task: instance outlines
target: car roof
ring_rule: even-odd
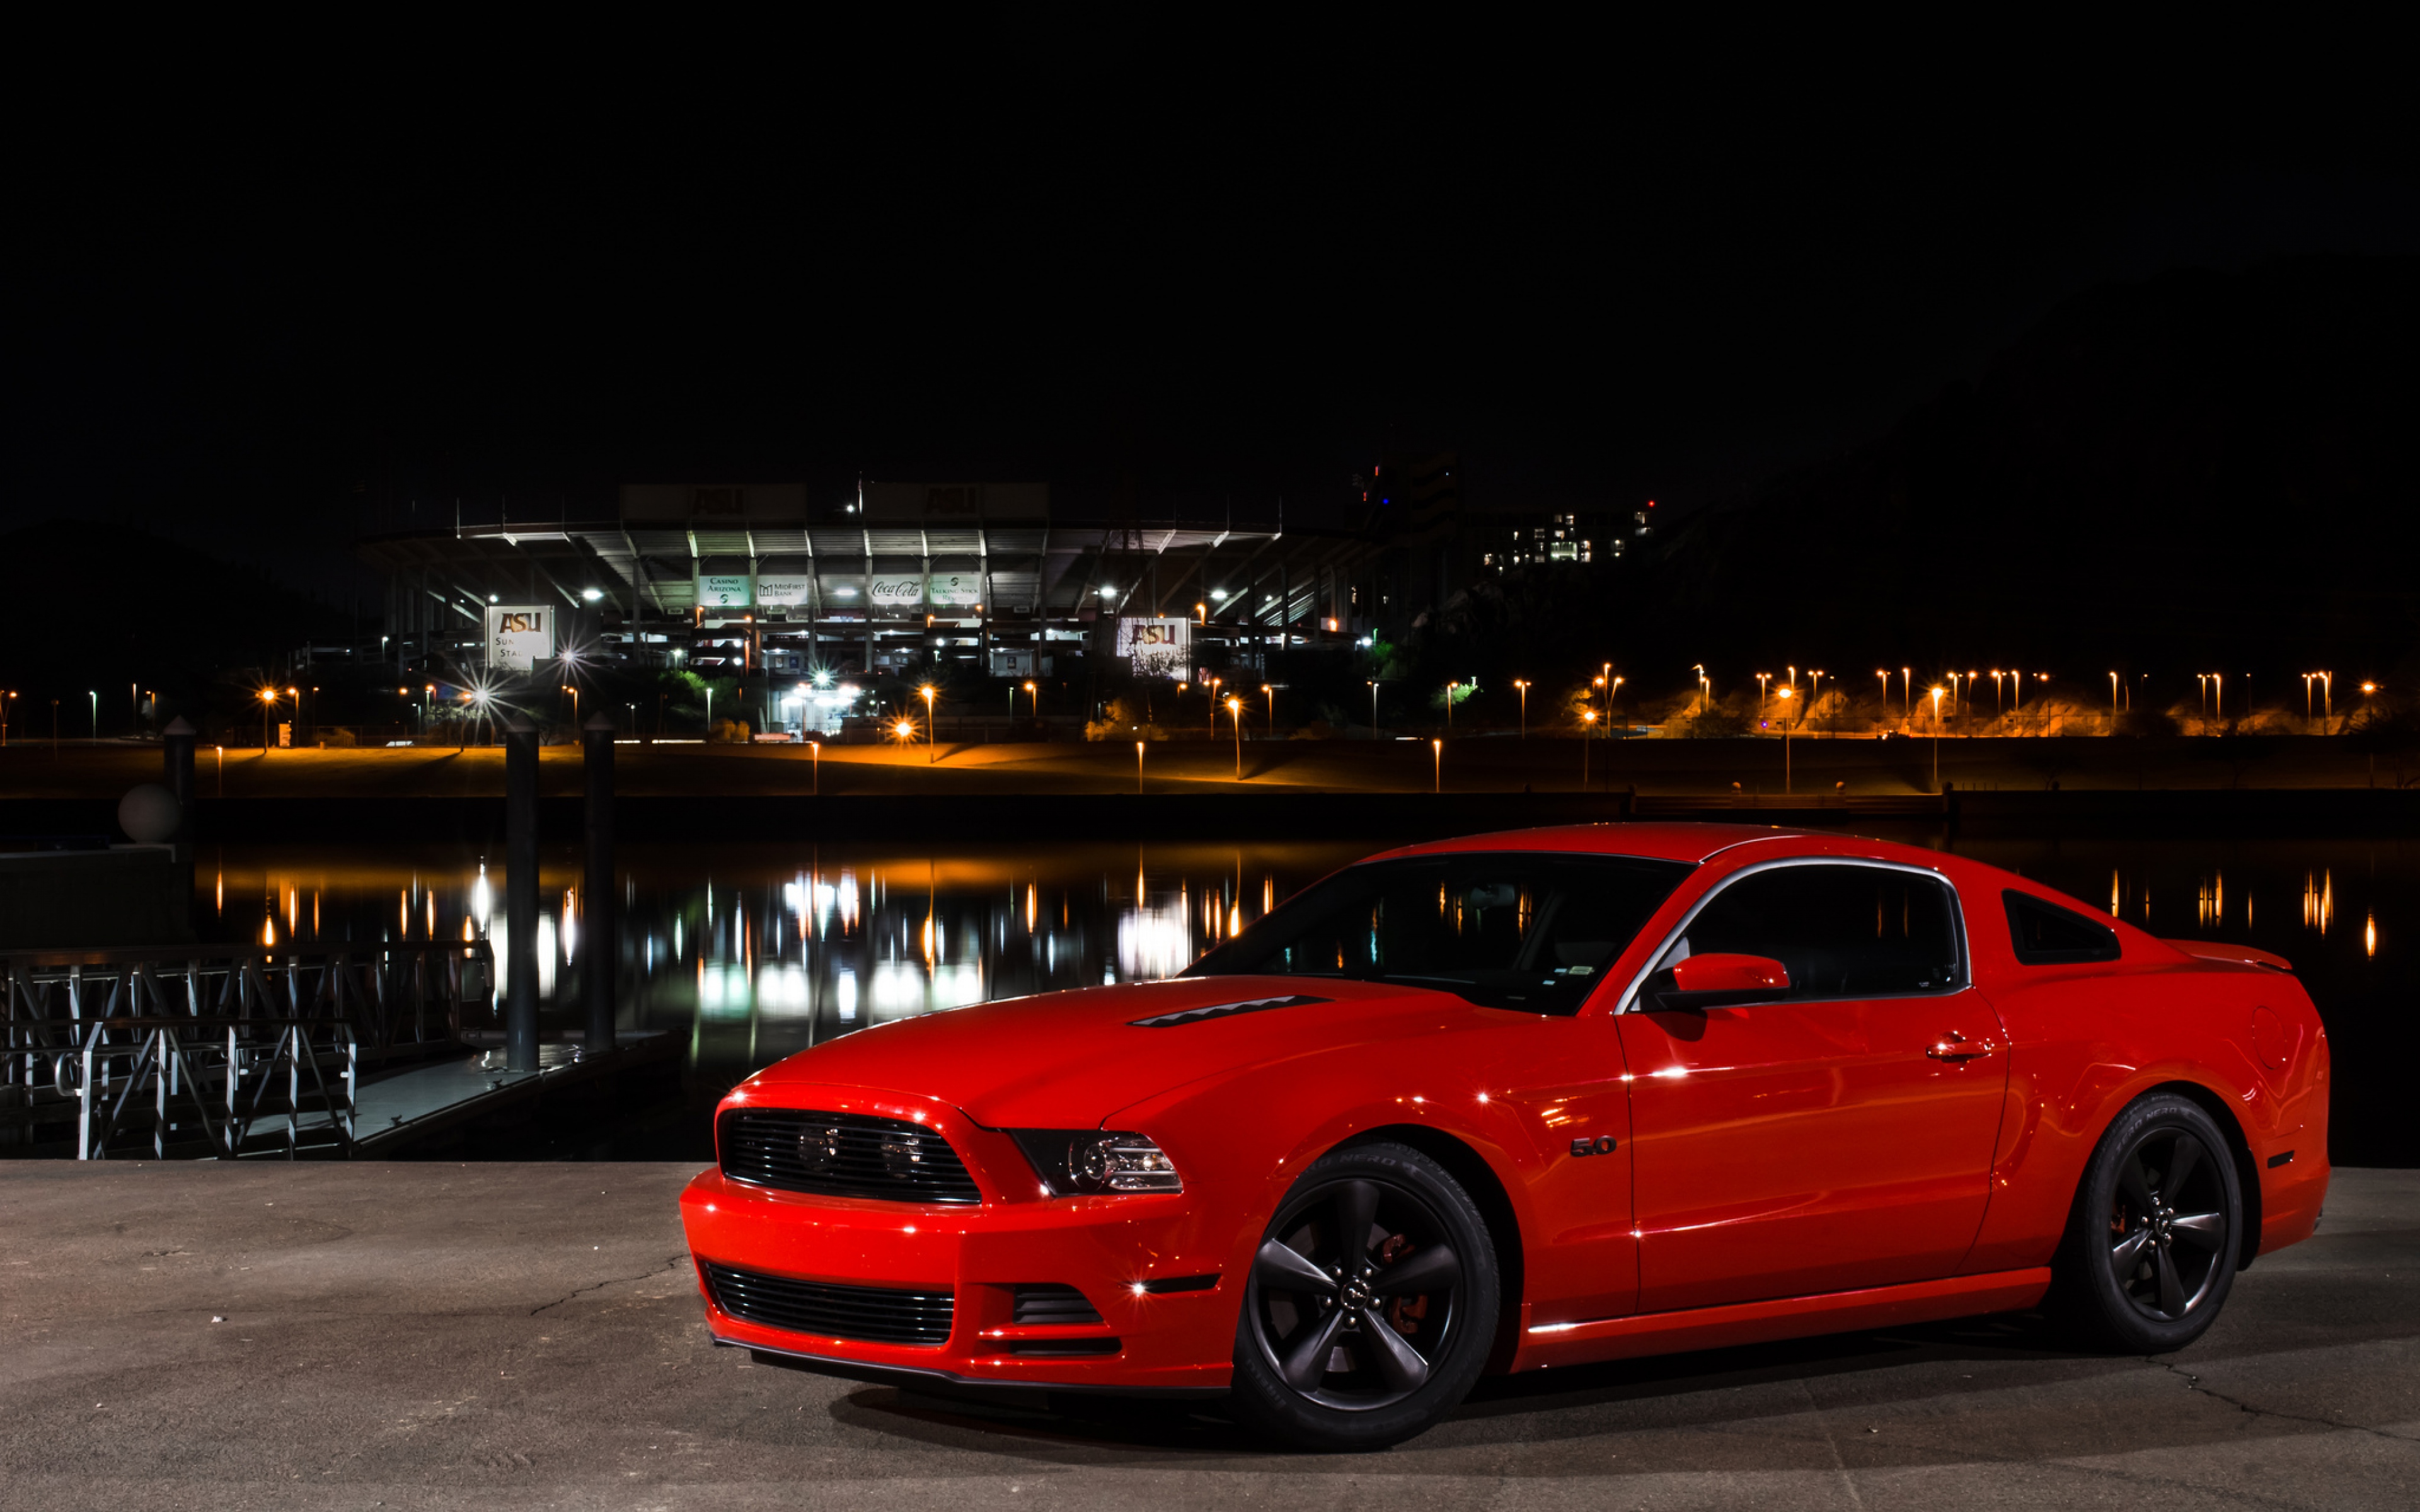
[[[1838,840],[1845,837],[1816,836],[1807,831],[1762,825],[1701,823],[1604,823],[1548,826],[1470,835],[1408,846],[1372,856],[1370,860],[1480,851],[1543,851],[1629,856],[1699,864],[1723,852],[1746,843],[1792,840]]]

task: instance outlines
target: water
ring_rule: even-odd
[[[758,1066],[868,1025],[999,997],[1169,976],[1309,882],[1390,842],[959,846],[943,851],[744,843],[626,846],[620,851],[624,1026],[669,1031],[685,1043],[679,1095],[621,1112],[603,1125],[552,1130],[475,1152],[505,1157],[711,1159],[708,1113],[721,1093]],[[1957,841],[1954,849],[2046,883],[2157,933],[2249,943],[2291,959],[2328,1023],[2337,1072],[2331,1158],[2347,1165],[2420,1165],[2420,1140],[2396,1081],[2420,1044],[2413,1011],[2420,972],[2419,926],[2420,841],[2071,840]],[[357,850],[228,847],[198,858],[199,922],[207,933],[275,944],[489,935],[502,966],[507,952],[500,856],[445,848]],[[551,848],[542,870],[537,991],[551,1028],[580,1021],[584,900],[578,854]]]

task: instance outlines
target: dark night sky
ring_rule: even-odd
[[[306,69],[222,37],[223,68],[185,69],[173,43],[104,66],[76,53],[13,111],[0,527],[54,516],[144,522],[298,576],[342,556],[359,485],[427,499],[597,493],[623,479],[1038,474],[1078,490],[1133,477],[1145,504],[1273,499],[1310,513],[1382,452],[1461,447],[1477,501],[1701,503],[1874,435],[2080,288],[2179,266],[2240,268],[2278,254],[2418,248],[2408,98],[2383,38],[2221,40],[2193,54],[2109,38],[1939,44],[1927,63],[1894,38],[1625,39],[1615,37],[1109,38],[1012,32],[956,40],[618,36],[561,52],[496,41],[322,39],[342,67]]]

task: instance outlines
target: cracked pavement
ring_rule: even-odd
[[[674,1205],[691,1166],[632,1165],[85,1165],[14,1162],[0,1166],[1,1508],[396,1507],[1138,1506],[1159,1511],[1308,1499],[1332,1506],[1678,1508],[1744,1504],[1870,1509],[2023,1505],[2279,1508],[2420,1505],[2420,1171],[2338,1171],[2321,1235],[2245,1273],[2214,1331],[2192,1350],[2150,1360],[2066,1353],[2029,1319],[1998,1319],[1557,1371],[1487,1383],[1450,1423],[1388,1454],[1338,1458],[1270,1452],[1207,1412],[1098,1402],[1075,1414],[953,1403],[762,1366],[707,1343]]]

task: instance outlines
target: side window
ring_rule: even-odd
[[[2121,945],[2115,931],[2103,924],[2013,888],[2003,892],[2014,951],[2021,964],[2031,965],[2079,964],[2115,961],[2120,958]]]
[[[1696,918],[1663,964],[1695,954],[1741,953],[1778,959],[1790,972],[1792,998],[1819,999],[1950,991],[1962,981],[1954,893],[1945,882],[1920,874],[1853,863],[1779,867],[1746,876],[1721,890]]]

